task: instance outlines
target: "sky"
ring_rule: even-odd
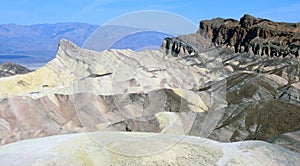
[[[238,19],[246,13],[255,16],[283,22],[300,22],[300,0],[227,0],[229,1],[221,0],[1,0],[0,11],[0,24],[7,24],[11,23],[27,25],[42,23],[75,22],[82,22],[100,25],[114,18],[127,13],[145,10],[160,10],[175,13],[185,17],[196,24],[198,24],[200,20],[209,19],[217,17],[230,18]]]

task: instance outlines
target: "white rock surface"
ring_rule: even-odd
[[[67,135],[54,136],[17,142],[0,147],[0,165],[20,166],[37,165],[41,166],[60,165],[69,165],[73,166],[90,165],[182,165],[259,165],[297,165],[300,161],[300,155],[277,146],[263,142],[257,141],[249,141],[233,143],[221,143],[201,138],[187,136],[183,137],[169,135],[148,133],[130,133],[108,132],[98,132],[94,133],[86,133]]]

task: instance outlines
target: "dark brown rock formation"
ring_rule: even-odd
[[[252,16],[246,14],[239,21],[232,19],[214,18],[216,19],[201,21],[199,29],[197,33],[207,37],[216,45],[223,45],[233,49],[237,52],[251,52],[255,54],[282,57],[290,56],[294,56],[298,57],[300,53],[300,23],[284,23],[274,22],[266,19],[256,18]]]

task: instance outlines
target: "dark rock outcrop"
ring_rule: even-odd
[[[23,66],[16,64],[8,62],[6,63],[4,63],[0,65],[0,77],[6,77],[19,74],[25,74],[30,72],[32,71]]]
[[[177,56],[179,54],[187,55],[191,54],[195,54],[196,52],[196,51],[193,47],[189,45],[185,42],[179,38],[171,38],[167,37],[169,38],[165,38],[163,44],[163,48],[165,48],[166,52],[166,54],[172,54],[173,56]]]
[[[179,56],[185,56],[194,55],[199,53],[213,46],[212,42],[206,38],[199,34],[195,33],[195,34],[184,35],[173,38],[165,38],[163,42],[162,48],[165,52],[167,55],[171,55],[176,57]]]
[[[220,45],[225,46],[232,49],[236,52],[248,52],[260,55],[276,56],[277,57],[295,56],[298,57],[300,53],[300,23],[284,23],[274,22],[266,19],[256,18],[252,16],[246,14],[239,21],[232,19],[214,18],[216,19],[201,21],[199,29],[197,33],[207,37],[216,45]]]

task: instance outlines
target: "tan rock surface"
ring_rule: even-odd
[[[158,132],[182,135],[189,132],[195,118],[196,114],[193,110],[201,108],[186,101],[173,91],[164,89],[147,93],[132,93],[125,95],[104,96],[106,95],[99,96],[92,93],[80,93],[72,95],[51,95],[35,99],[28,97],[11,97],[0,102],[0,125],[1,129],[0,136],[0,144],[5,144],[20,140],[48,136],[53,135],[89,131],[106,130],[129,131],[152,132]]]

